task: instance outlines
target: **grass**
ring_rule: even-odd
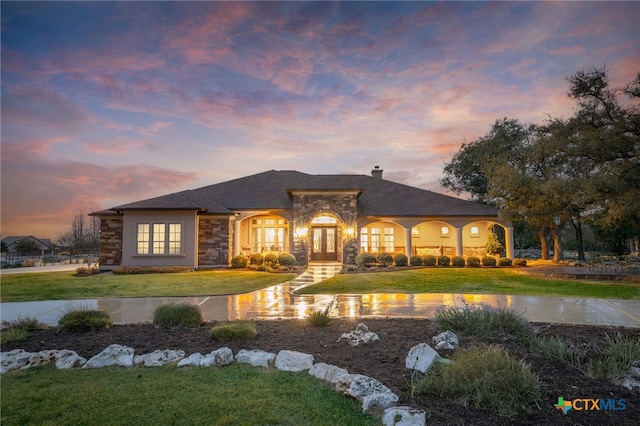
[[[363,414],[358,403],[335,392],[308,374],[284,372],[273,369],[258,369],[243,365],[233,365],[222,368],[184,368],[171,367],[123,369],[119,368],[59,370],[49,367],[31,369],[3,375],[1,383],[2,398],[0,423],[7,426],[29,424],[53,425],[66,424],[114,425],[120,424],[151,425],[163,424],[182,425],[206,424],[211,425],[372,425],[377,424],[372,418]]]
[[[198,328],[204,321],[200,308],[195,305],[184,303],[175,304],[171,303],[163,305],[157,307],[154,313],[153,324],[158,327],[171,328],[179,327],[190,328]]]
[[[233,341],[249,339],[253,339],[257,334],[256,326],[253,321],[245,320],[240,320],[236,321],[230,321],[217,324],[212,328],[210,334],[214,338],[221,341]]]
[[[40,323],[37,319],[27,316],[20,316],[13,321],[3,322],[2,324],[3,328],[0,331],[0,341],[2,344],[14,341],[19,341],[27,339],[30,336],[31,332],[41,329],[48,329],[47,325]]]
[[[277,274],[248,271],[226,270],[217,270],[167,274],[147,274],[125,275],[101,274],[92,276],[78,277],[74,276],[75,272],[32,273],[4,275],[0,281],[0,301],[5,302],[14,302],[52,300],[69,300],[92,299],[102,297],[166,297],[238,294],[252,291],[291,280],[297,274],[285,273]]]
[[[343,294],[366,293],[447,293],[524,295],[578,297],[640,300],[640,283],[629,282],[624,285],[607,283],[600,281],[578,280],[565,280],[533,277],[520,274],[511,269],[487,268],[422,268],[409,270],[369,273],[341,274],[319,283],[299,290],[299,294]]]
[[[318,327],[323,327],[328,326],[331,321],[330,314],[330,307],[327,307],[326,309],[313,312],[309,314],[306,318],[308,322],[311,326]]]
[[[473,336],[481,338],[494,338],[506,335],[510,335],[526,341],[530,340],[534,335],[534,331],[528,320],[521,314],[502,306],[495,307],[488,305],[483,304],[475,306],[465,306],[461,307],[445,306],[440,306],[434,319],[440,328],[454,331],[469,336]]]
[[[574,345],[570,342],[563,338],[558,336],[537,336],[531,340],[530,345],[533,350],[542,356],[548,359],[552,359],[561,361],[577,367],[580,367],[580,357]]]
[[[633,363],[640,358],[640,339],[631,337],[625,337],[618,335],[612,337],[608,336],[607,341],[604,347],[597,357],[592,358],[589,364],[589,370],[590,374],[597,378],[614,377],[621,375],[627,372]]]
[[[439,364],[426,376],[415,384],[414,397],[430,397],[440,399],[458,399],[475,408],[493,411],[502,417],[514,417],[527,412],[536,404],[540,397],[539,383],[536,377],[526,365],[512,357],[503,350],[496,347],[481,348],[479,347],[454,353],[452,364]]]

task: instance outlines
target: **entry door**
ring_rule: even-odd
[[[311,261],[337,261],[337,249],[336,245],[337,239],[337,227],[314,227],[312,230],[313,243],[311,257]]]

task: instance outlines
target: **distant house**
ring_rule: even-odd
[[[50,239],[41,239],[31,236],[11,236],[2,239],[3,246],[6,248],[6,252],[8,253],[27,256],[42,256],[52,254],[54,254],[56,246]],[[33,246],[34,250],[25,253],[21,248],[29,245]]]
[[[495,208],[382,179],[383,171],[376,166],[370,175],[312,175],[296,171],[269,171],[212,185],[122,205],[90,214],[100,218],[100,264],[102,269],[111,269],[116,266],[186,266],[197,268],[228,266],[232,257],[239,254],[290,252],[302,263],[326,261],[352,263],[359,252],[383,252],[427,255],[480,255],[484,250],[487,237],[495,224],[504,228],[506,239],[506,256],[513,258],[513,230],[510,224],[499,219]]]

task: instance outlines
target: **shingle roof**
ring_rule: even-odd
[[[288,210],[293,208],[292,200],[287,191],[298,190],[352,190],[361,192],[358,201],[358,213],[360,217],[375,216],[413,217],[419,216],[497,216],[498,210],[493,207],[453,197],[366,175],[312,175],[296,171],[280,171],[272,170],[257,174],[191,190],[184,191],[115,207],[110,210],[167,209],[194,209],[216,214],[231,214],[239,210]]]

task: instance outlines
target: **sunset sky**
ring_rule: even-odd
[[[1,65],[2,69],[1,236],[29,235],[53,239],[70,227],[74,212],[89,212],[181,190],[195,188],[269,170],[294,170],[314,174],[368,174],[375,164],[384,169],[384,178],[440,192],[443,166],[462,145],[486,134],[497,118],[508,117],[531,123],[572,115],[574,104],[567,96],[567,77],[578,70],[607,66],[613,87],[619,87],[631,81],[640,69],[640,2],[305,2],[189,2],[2,2]]]

